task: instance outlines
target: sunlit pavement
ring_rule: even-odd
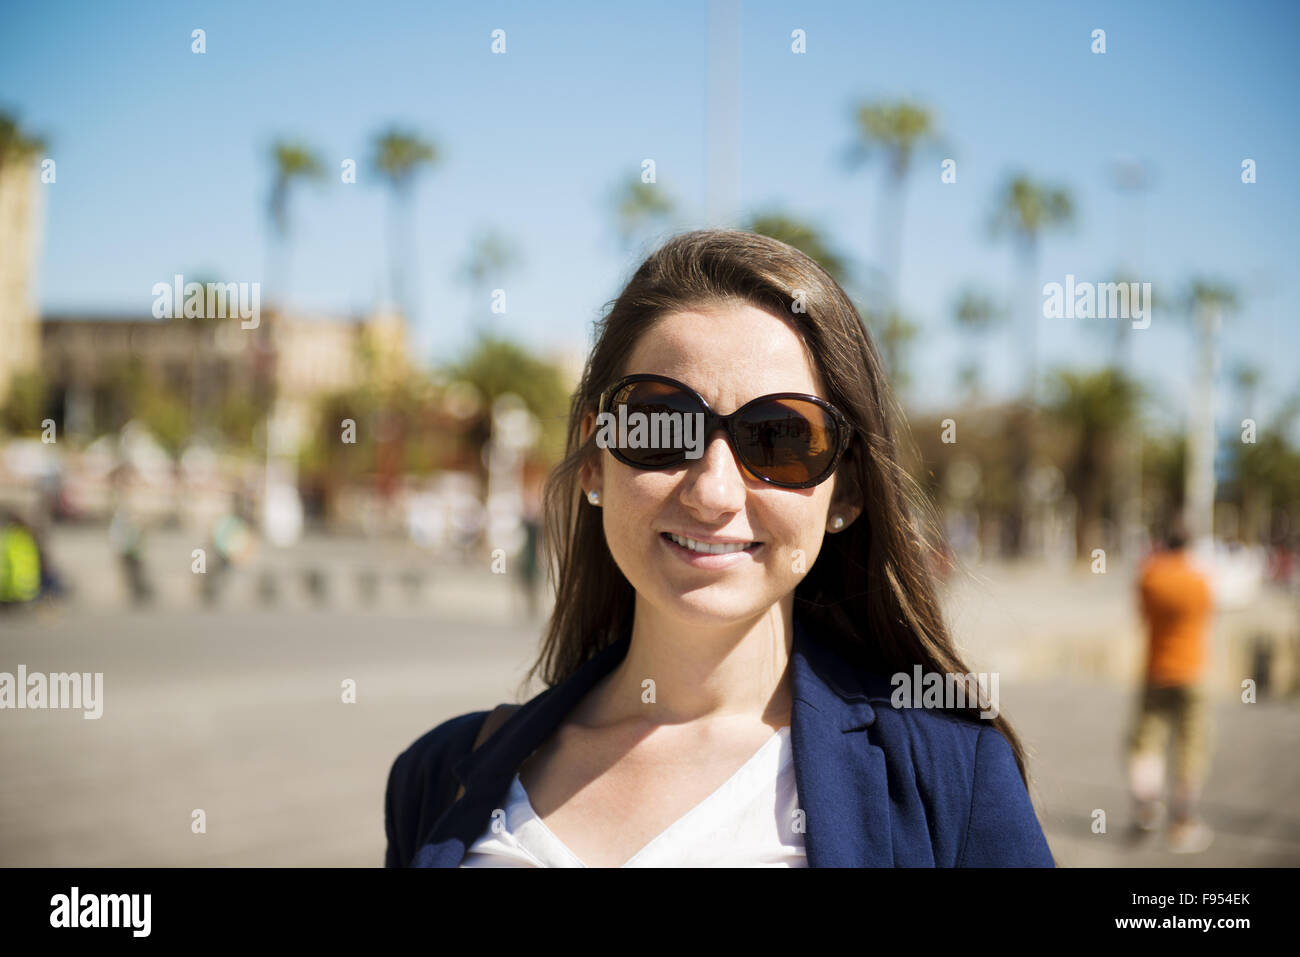
[[[1251,705],[1223,696],[1214,704],[1214,755],[1202,803],[1202,816],[1216,833],[1213,845],[1200,855],[1179,855],[1168,852],[1162,832],[1132,843],[1132,813],[1124,777],[1122,748],[1136,702],[1136,693],[1105,684],[1068,681],[1051,683],[1041,682],[1003,687],[1001,707],[1028,750],[1035,805],[1058,864],[1068,866],[1300,866],[1300,806],[1294,798],[1300,783],[1300,709],[1293,703],[1265,700]],[[1104,820],[1105,830],[1094,833],[1095,822]]]
[[[521,676],[531,637],[520,629],[487,624],[436,623],[412,616],[367,616],[344,613],[157,613],[0,619],[4,635],[0,670],[103,672],[103,716],[89,721],[78,711],[0,711],[0,865],[365,865],[382,863],[384,844],[382,807],[385,778],[393,758],[420,734],[450,716],[508,699]],[[206,834],[191,833],[194,810],[206,815]],[[343,681],[355,680],[356,703],[343,703]]]

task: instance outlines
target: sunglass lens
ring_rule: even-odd
[[[835,456],[837,432],[834,418],[818,404],[803,400],[785,398],[760,403],[746,410],[735,424],[740,454],[747,467],[757,474],[775,482],[792,485],[803,484],[824,476]]]
[[[620,389],[612,398],[610,409],[616,417],[620,415],[620,406],[626,406],[628,422],[641,422],[652,426],[660,422],[686,422],[684,415],[703,411],[693,396],[670,384],[652,380],[630,383]],[[648,443],[642,442],[640,448],[633,442],[616,450],[626,462],[648,468],[662,468],[681,463],[685,458],[684,442],[673,448],[670,443],[649,442],[652,447],[643,447]],[[671,419],[655,418],[666,414],[673,415]],[[669,435],[681,435],[670,430]]]

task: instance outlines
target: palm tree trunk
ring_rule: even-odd
[[[1075,532],[1076,548],[1076,558],[1083,559],[1090,555],[1092,549],[1103,545],[1099,538],[1102,492],[1102,477],[1098,445],[1099,439],[1096,435],[1086,434],[1082,437],[1080,455],[1075,467],[1074,486],[1078,491]]]
[[[877,240],[881,268],[884,279],[883,312],[887,320],[890,312],[898,308],[901,261],[901,244],[904,173],[891,163],[887,165],[882,177],[880,204],[877,216]]]
[[[402,298],[399,303],[402,316],[409,322],[414,322],[417,305],[418,291],[415,278],[417,272],[418,252],[416,248],[414,197],[409,189],[403,200],[401,217],[403,233],[402,261]]]
[[[390,195],[388,241],[390,281],[390,298],[395,308],[404,311],[404,294],[401,264],[402,248],[400,219],[402,215],[400,207],[402,198],[398,190],[395,186]]]
[[[1025,393],[1031,408],[1036,408],[1039,400],[1038,386],[1039,372],[1039,343],[1042,314],[1042,299],[1038,284],[1039,255],[1036,237],[1030,233],[1021,242],[1021,279],[1025,304],[1028,309],[1026,335],[1027,350],[1026,354]]]
[[[267,304],[272,304],[276,312],[286,312],[289,298],[289,240],[287,235],[273,235],[267,255],[267,284],[270,294]]]
[[[1116,458],[1112,476],[1111,495],[1116,507],[1117,531],[1119,556],[1130,566],[1138,555],[1143,532],[1142,511],[1142,442],[1141,420],[1139,416],[1133,429],[1123,429],[1116,438]],[[1124,335],[1115,354],[1115,366],[1121,374],[1127,375],[1129,370],[1130,340],[1128,335]]]
[[[1024,389],[1025,429],[1021,437],[1022,453],[1016,456],[1013,465],[1014,484],[1017,492],[1009,517],[1010,527],[1009,545],[1012,557],[1020,557],[1037,548],[1040,524],[1032,481],[1037,462],[1037,422],[1038,336],[1041,305],[1037,285],[1038,263],[1037,245],[1033,235],[1024,235],[1020,243],[1019,252],[1023,308],[1027,309],[1025,334],[1027,346]]]
[[[1199,351],[1196,383],[1192,400],[1192,413],[1190,418],[1188,463],[1185,481],[1186,520],[1189,534],[1193,541],[1212,537],[1215,488],[1214,460],[1215,432],[1215,404],[1214,389],[1217,361],[1217,337],[1220,318],[1219,306],[1213,303],[1198,306]]]

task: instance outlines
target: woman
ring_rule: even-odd
[[[745,232],[706,230],[675,237],[643,263],[604,319],[572,403],[567,458],[549,475],[545,502],[548,550],[559,587],[541,654],[525,681],[540,671],[548,689],[514,711],[476,712],[450,719],[417,741],[393,763],[386,800],[388,866],[1054,866],[1026,790],[1023,749],[1008,724],[972,698],[946,708],[916,708],[895,690],[915,673],[966,676],[943,622],[926,562],[929,551],[908,502],[915,490],[896,460],[893,404],[877,353],[847,295],[817,263],[780,241]]]

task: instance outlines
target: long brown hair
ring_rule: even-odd
[[[887,384],[879,355],[855,307],[835,280],[816,262],[792,246],[759,234],[732,230],[698,230],[670,239],[641,265],[596,328],[596,340],[571,403],[566,456],[549,474],[544,491],[547,569],[556,587],[556,600],[538,658],[523,680],[526,686],[539,671],[548,687],[560,683],[592,656],[631,631],[635,592],[608,551],[598,510],[584,506],[578,477],[582,464],[598,452],[593,435],[582,441],[583,416],[597,411],[598,395],[622,374],[624,364],[642,334],[666,314],[742,301],[793,323],[828,392],[825,397],[843,411],[854,429],[854,441],[836,473],[836,501],[858,501],[863,511],[844,531],[827,536],[817,560],[795,589],[795,611],[811,633],[853,664],[888,675],[919,665],[928,673],[967,675],[945,626],[928,562],[934,552],[934,521],[929,501],[898,461],[895,434],[910,442],[902,414]],[[1027,781],[1023,746],[1002,714],[990,721],[1010,743],[1023,779]],[[977,698],[956,713],[979,722]],[[805,311],[791,309],[797,298]]]

